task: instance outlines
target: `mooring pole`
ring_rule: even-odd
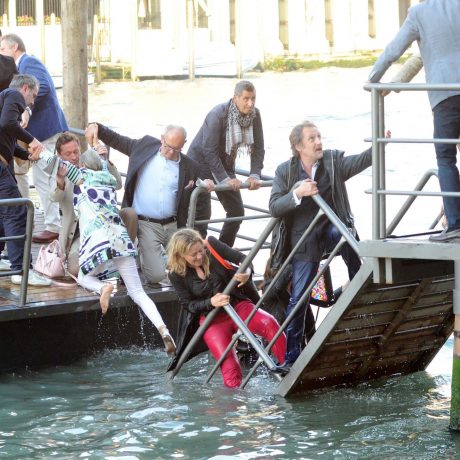
[[[449,428],[456,431],[460,431],[460,261],[454,261],[455,267],[455,281],[453,295],[453,309],[455,317],[454,322],[454,335],[453,358],[452,374],[451,393],[451,399],[450,422]]]
[[[62,14],[61,20],[62,34],[63,64],[63,109],[67,119],[69,126],[85,129],[88,119],[88,71],[87,44],[88,0],[64,0],[61,2]],[[82,151],[86,149],[86,141],[82,138]]]

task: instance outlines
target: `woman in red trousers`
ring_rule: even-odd
[[[177,340],[176,356],[167,370],[173,370],[181,354],[207,314],[216,308],[221,309],[203,335],[204,342],[217,360],[224,352],[238,328],[222,307],[230,303],[242,320],[246,319],[252,311],[259,298],[257,291],[251,279],[252,272],[249,268],[246,273],[238,274],[223,265],[218,259],[222,258],[238,266],[246,256],[211,236],[208,241],[209,250],[198,232],[190,229],[181,229],[173,235],[168,246],[168,258],[169,278],[176,291],[180,301],[181,310]],[[272,315],[259,309],[249,323],[248,328],[254,333],[270,341],[279,329],[279,325]],[[242,379],[242,372],[234,348],[228,354],[220,366],[225,386],[233,388],[240,386]],[[286,348],[286,338],[284,332],[279,337],[271,349],[279,364],[284,363],[284,355]],[[239,283],[228,296],[222,293],[233,276]],[[205,350],[202,343],[193,350],[192,357]]]

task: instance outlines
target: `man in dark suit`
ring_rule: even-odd
[[[15,75],[9,87],[0,93],[0,199],[15,199],[21,197],[14,177],[12,168],[13,156],[18,156],[24,159],[28,159],[28,152],[17,145],[18,139],[28,144],[32,153],[40,153],[43,149],[43,145],[20,125],[21,116],[26,106],[32,104],[37,95],[39,84],[35,77],[28,75]],[[26,231],[27,210],[25,206],[0,206],[0,223],[6,237],[24,235]],[[7,241],[8,253],[12,270],[23,270],[24,239]],[[30,270],[27,284],[35,286],[48,286],[52,283],[35,272]],[[13,275],[11,279],[13,284],[21,284],[23,275]]]
[[[147,135],[139,139],[133,139],[119,134],[99,123],[90,123],[87,128],[85,134],[89,144],[94,146],[98,139],[111,147],[130,157],[125,185],[125,191],[122,208],[134,209],[138,219],[138,230],[137,234],[141,261],[141,268],[148,283],[157,283],[165,279],[165,269],[164,250],[171,236],[177,229],[186,226],[190,197],[198,175],[198,166],[193,160],[182,154],[182,149],[186,141],[186,131],[182,126],[167,125],[160,139]],[[126,214],[122,217],[125,221]]]
[[[1,37],[0,48],[0,54],[10,56],[15,60],[19,73],[34,75],[40,83],[40,89],[37,97],[33,105],[33,115],[30,119],[27,128],[30,133],[46,146],[48,150],[53,151],[57,137],[64,131],[68,130],[68,126],[59,103],[52,78],[45,66],[36,58],[27,54],[23,40],[15,34],[8,34]],[[59,209],[57,203],[52,203],[49,199],[49,177],[42,169],[45,165],[39,161],[32,166],[34,184],[39,194],[45,218],[45,231],[33,235],[33,242],[38,243],[47,243],[59,237],[60,224]]]
[[[16,65],[13,58],[6,56],[0,55],[0,91],[2,91],[8,87],[13,77],[17,72]]]

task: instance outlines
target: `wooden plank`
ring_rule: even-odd
[[[334,330],[332,334],[328,337],[327,342],[328,344],[349,339],[354,339],[354,340],[367,337],[380,336],[382,335],[386,328],[386,324],[381,325],[371,325],[362,327],[358,329],[346,329]]]
[[[310,362],[308,368],[310,369],[334,367],[340,365],[356,366],[363,362],[368,358],[377,359],[390,359],[395,355],[405,354],[413,357],[412,360],[418,360],[421,354],[434,349],[439,350],[439,347],[443,345],[446,339],[441,338],[428,342],[425,341],[421,343],[415,342],[408,346],[406,346],[401,342],[396,346],[392,344],[381,351],[376,344],[369,344],[369,347],[357,346],[347,347],[345,354],[342,349],[338,349],[333,347],[327,347]]]

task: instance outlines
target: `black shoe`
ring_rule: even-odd
[[[451,242],[452,240],[456,240],[460,239],[460,229],[448,230],[443,230],[441,233],[434,235],[429,236],[429,241],[436,242]]]
[[[271,372],[284,376],[288,374],[291,368],[293,363],[286,361],[285,361],[283,365],[279,365],[269,370]]]
[[[341,285],[340,287],[335,290],[334,291],[333,295],[334,301],[334,303],[337,302],[337,301],[343,292],[343,289]]]

